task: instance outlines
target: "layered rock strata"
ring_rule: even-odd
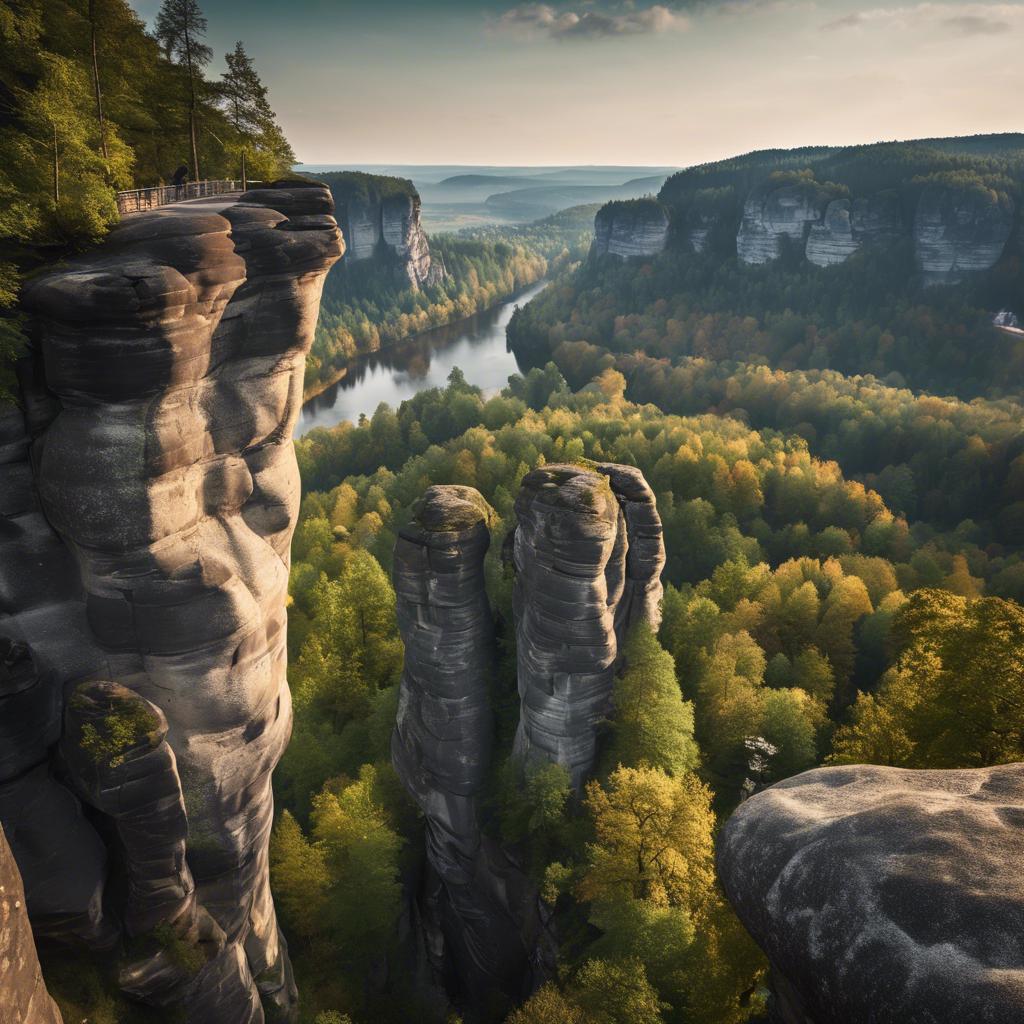
[[[895,239],[902,230],[898,197],[895,193],[881,193],[871,198],[843,199],[834,200],[828,204],[822,221],[811,226],[806,243],[805,254],[808,261],[819,266],[828,266],[843,263],[864,245]]]
[[[740,261],[749,264],[762,264],[774,261],[781,255],[782,240],[786,238],[799,242],[802,249],[806,235],[811,225],[821,220],[828,201],[827,195],[814,183],[798,183],[779,185],[768,183],[754,189],[746,200],[736,240],[737,253]]]
[[[598,256],[610,255],[625,259],[654,257],[665,249],[670,219],[664,207],[652,200],[637,200],[611,203],[599,210],[595,218],[595,251]]]
[[[514,748],[517,758],[526,765],[553,761],[568,769],[573,787],[580,788],[596,762],[600,726],[609,713],[619,648],[630,626],[642,616],[658,626],[664,551],[661,526],[650,490],[640,473],[628,467],[602,465],[593,470],[567,465],[550,465],[526,475],[514,507],[517,519],[513,548],[520,718]]]
[[[490,766],[493,729],[490,686],[494,657],[493,621],[484,586],[483,560],[489,545],[489,506],[474,488],[454,486],[431,486],[417,505],[411,522],[401,530],[395,549],[393,572],[399,626],[406,649],[396,726],[392,741],[392,760],[403,783],[425,815],[428,862],[440,882],[442,892],[429,908],[439,935],[429,945],[435,952],[435,967],[441,975],[451,969],[473,1004],[482,1005],[490,989],[518,995],[527,958],[508,905],[509,893],[501,860],[483,841],[478,820],[478,804]]]
[[[1024,826],[1024,764],[972,770],[916,771],[868,766],[821,768],[782,782],[745,801],[724,826],[718,845],[718,865],[723,887],[743,923],[767,954],[773,968],[776,1015],[786,1024],[953,1024],[964,1021],[998,1024],[1024,1019]]]
[[[401,279],[414,289],[439,283],[446,276],[443,264],[432,259],[428,240],[420,221],[420,197],[414,193],[407,195],[394,195],[383,198],[358,195],[347,200],[342,216],[343,229],[347,244],[345,264],[377,259],[383,255],[392,263]]]
[[[926,284],[954,283],[965,275],[989,269],[1000,259],[1013,228],[1014,206],[1010,197],[1001,198],[989,190],[932,185],[924,189],[918,202],[913,229],[916,257]]]
[[[0,827],[0,1023],[5,1024],[62,1024],[61,1014],[46,989],[36,952],[35,943],[27,913],[24,891],[18,868],[4,834]]]
[[[0,576],[7,654],[0,699],[34,707],[44,739],[32,742],[22,717],[2,716],[0,750],[19,750],[0,783],[0,814],[26,881],[29,912],[36,930],[64,940],[118,937],[117,920],[105,918],[102,897],[109,870],[103,842],[82,816],[77,798],[51,774],[46,750],[59,733],[65,685],[75,680],[112,679],[162,714],[168,731],[145,760],[168,805],[159,856],[144,869],[128,858],[129,900],[120,910],[129,931],[176,922],[195,900],[197,930],[184,932],[203,947],[205,964],[232,959],[238,994],[226,999],[220,981],[179,991],[189,1021],[259,1021],[293,1016],[295,996],[285,948],[277,929],[268,883],[267,846],[272,818],[270,775],[290,734],[291,711],[285,672],[285,604],[290,540],[298,508],[299,482],[290,433],[301,404],[304,358],[312,339],[324,275],[343,250],[327,188],[286,182],[227,201],[189,203],[126,219],[93,253],[31,283],[23,302],[35,319],[35,356],[23,377],[21,435],[14,415],[5,416],[0,470],[20,481],[15,508],[5,514]],[[73,774],[72,786],[101,812],[112,814],[104,783]],[[189,821],[184,867],[178,872],[180,834],[173,809],[175,776]],[[45,582],[23,577],[18,560],[45,566]],[[158,892],[156,909],[136,899],[150,887]],[[120,788],[118,828],[128,827]],[[155,991],[148,981],[132,992],[143,996]],[[152,826],[156,809],[138,810]],[[68,856],[75,870],[50,862]]]

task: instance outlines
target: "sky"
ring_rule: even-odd
[[[217,59],[242,39],[269,89],[271,102],[300,160],[309,164],[643,165],[683,166],[765,148],[1024,130],[1024,0],[988,4],[947,0],[904,4],[896,0],[581,0],[565,3],[502,3],[495,0],[378,0],[368,3],[332,0],[200,0]],[[132,0],[139,14],[151,24],[160,0]]]

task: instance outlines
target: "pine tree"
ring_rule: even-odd
[[[189,92],[188,120],[192,159],[192,171],[194,179],[199,180],[201,176],[197,144],[197,101],[198,85],[202,80],[202,70],[212,59],[212,49],[201,41],[207,31],[207,21],[196,0],[163,0],[156,22],[155,35],[163,46],[168,57],[174,57],[186,70]]]

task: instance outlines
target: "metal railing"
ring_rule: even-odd
[[[220,179],[188,182],[180,186],[166,185],[118,192],[116,198],[119,214],[123,215],[150,210],[176,202],[241,191],[243,184],[241,180]]]

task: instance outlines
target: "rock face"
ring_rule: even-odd
[[[489,506],[472,487],[435,486],[428,489],[396,542],[393,575],[405,661],[391,755],[395,769],[425,815],[430,876],[422,887],[419,916],[435,968],[477,1014],[492,1017],[494,992],[518,1002],[555,971],[544,922],[548,914],[523,870],[480,829],[479,806],[490,766],[493,728],[490,677],[494,655],[493,622],[484,587],[484,558],[489,545]],[[526,475],[516,505],[518,524],[507,541],[516,573],[514,603],[521,712],[514,751],[521,767],[552,762],[565,766],[578,789],[594,768],[601,724],[608,715],[621,644],[630,626],[642,616],[659,625],[665,550],[654,497],[639,470],[601,463],[593,469],[553,464]]]
[[[990,269],[1001,256],[1013,228],[1014,210],[1013,202],[1007,197],[1001,200],[990,190],[933,185],[924,189],[918,203],[913,230],[917,260],[926,284],[955,283],[966,274]]]
[[[5,1024],[61,1024],[62,1017],[45,986],[36,953],[35,944],[25,905],[25,896],[18,868],[3,832],[0,827],[0,1020]]]
[[[595,251],[598,256],[611,255],[623,258],[648,258],[663,252],[667,240],[669,221],[667,211],[656,201],[642,199],[610,203],[600,209],[595,218]]]
[[[163,977],[156,961],[125,965],[121,979],[129,991],[159,1005],[180,1004],[190,1021],[257,1021],[294,1017],[294,985],[268,887],[267,846],[272,818],[270,775],[290,735],[291,711],[286,677],[285,608],[289,550],[300,494],[290,431],[300,408],[305,354],[311,344],[323,278],[343,251],[329,191],[321,186],[283,182],[230,202],[187,203],[127,219],[90,255],[31,282],[23,302],[35,319],[35,355],[20,368],[24,414],[6,412],[0,427],[0,475],[14,483],[0,525],[0,641],[4,654],[0,682],[0,778],[0,816],[25,881],[32,927],[53,939],[114,945],[123,922],[128,934],[173,935],[199,950],[190,979]],[[119,763],[101,770],[80,756],[86,747],[103,751],[104,722],[126,706],[130,721],[157,721]],[[113,820],[126,853],[127,904],[103,897],[114,870],[99,834],[81,814],[79,798]],[[65,688],[76,680],[115,680],[78,691],[67,708],[69,736],[100,738],[64,752],[74,794],[50,773],[49,749],[60,733]],[[149,806],[138,787],[160,794]]]
[[[770,958],[775,980],[776,1010],[786,1024],[947,1024],[1007,1024],[1024,1018],[1024,880],[1019,869],[1024,853],[1024,764],[974,770],[914,771],[868,766],[820,768],[776,785],[744,802],[724,826],[717,849],[721,882],[739,917]]]
[[[814,183],[796,183],[780,185],[769,182],[754,189],[746,200],[736,240],[737,253],[741,262],[749,264],[762,264],[774,261],[781,253],[781,240],[785,237],[802,243],[811,225],[821,220],[827,203],[827,195]]]
[[[490,543],[488,505],[475,489],[452,485],[430,487],[416,507],[412,522],[401,530],[396,546],[393,572],[399,625],[405,646],[405,660],[391,757],[400,778],[425,815],[428,862],[442,890],[425,910],[435,938],[429,944],[439,976],[451,970],[477,1006],[493,988],[517,995],[526,965],[526,954],[511,916],[501,862],[482,840],[477,809],[490,765],[494,724],[490,696],[494,651],[493,622],[484,586],[483,560]]]
[[[592,771],[596,759],[599,727],[609,711],[619,646],[631,624],[645,614],[657,628],[661,593],[660,577],[665,558],[660,524],[651,493],[641,475],[628,467],[604,465],[593,471],[570,465],[548,465],[524,477],[515,505],[517,520],[512,555],[516,574],[514,601],[521,710],[514,751],[522,764],[553,762],[566,767],[577,790]]]
[[[884,241],[890,241],[898,236],[902,230],[898,197],[894,192],[887,192],[868,198],[834,200],[828,204],[822,222],[811,225],[806,244],[805,254],[808,261],[819,266],[828,266],[843,263],[864,245]]]
[[[446,276],[443,264],[432,260],[428,240],[420,222],[420,197],[414,191],[410,194],[388,195],[382,198],[375,194],[357,194],[347,199],[339,212],[348,248],[343,265],[376,259],[387,261],[402,283],[418,288],[439,283]]]

